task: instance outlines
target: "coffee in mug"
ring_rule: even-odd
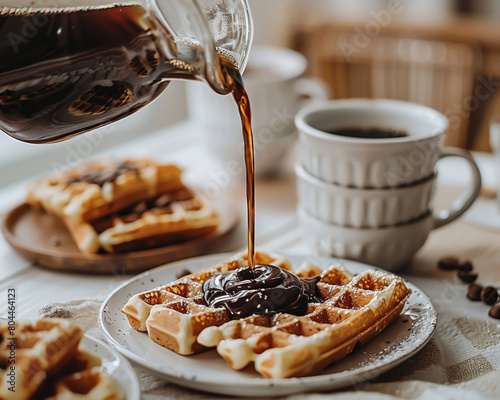
[[[398,130],[386,129],[378,128],[374,127],[370,128],[356,127],[347,127],[343,128],[333,128],[325,131],[325,132],[336,135],[355,138],[374,139],[400,138],[408,136],[406,132]]]

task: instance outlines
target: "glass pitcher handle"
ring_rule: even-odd
[[[201,79],[205,80],[215,91],[221,94],[227,94],[219,75],[217,53],[230,60],[242,73],[245,69],[253,36],[253,24],[247,0],[148,0],[150,8],[168,30],[167,34],[172,36],[174,45],[164,50],[171,56],[179,57],[184,61],[196,67]]]
[[[230,60],[243,73],[247,64],[249,52],[253,38],[253,22],[250,11],[250,8],[247,0],[196,0],[200,6],[209,24],[217,51]]]

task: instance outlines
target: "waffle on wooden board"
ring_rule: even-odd
[[[58,177],[51,177],[40,180],[30,188],[27,199],[32,206],[39,207],[61,218],[78,247],[84,253],[90,254],[102,251],[110,253],[120,253],[148,249],[185,241],[214,233],[217,229],[219,222],[217,214],[211,206],[183,184],[181,180],[181,169],[171,164],[160,165],[149,159],[128,159],[122,162],[102,161],[88,162],[66,172]]]
[[[168,284],[132,296],[122,310],[127,315],[130,325],[136,330],[147,331],[151,340],[182,355],[194,354],[215,347],[231,368],[238,370],[252,364],[264,378],[285,378],[315,374],[334,361],[340,360],[360,345],[365,343],[378,334],[402,312],[405,303],[411,293],[402,279],[394,275],[376,270],[368,270],[355,276],[341,266],[334,265],[323,271],[311,264],[305,264],[294,272],[299,277],[320,277],[316,287],[318,301],[309,303],[305,315],[298,316],[283,312],[266,315],[253,315],[240,319],[232,319],[225,308],[208,308],[203,297],[203,283],[215,275],[247,266],[246,256],[240,255],[200,272],[189,275]],[[256,254],[256,264],[272,264],[290,271],[290,264],[284,257],[260,252]]]
[[[182,189],[177,191],[164,193],[151,199],[145,200],[117,212],[89,222],[75,222],[69,218],[63,217],[65,224],[81,251],[85,253],[94,253],[102,249],[109,253],[121,253],[159,247],[182,242],[211,234],[217,230],[219,220],[216,212],[208,203],[202,200],[188,189]]]
[[[174,165],[160,165],[149,159],[127,159],[122,162],[117,162],[105,160],[88,162],[71,169],[57,176],[48,177],[37,182],[30,188],[27,198],[31,204],[38,204],[48,211],[56,215],[66,217],[76,222],[91,221],[113,213],[139,202],[166,192],[178,190],[184,188],[181,178],[181,169]]]
[[[100,368],[101,360],[96,356],[78,347],[83,334],[82,330],[64,319],[41,319],[35,322],[23,321],[16,321],[15,330],[10,330],[7,321],[0,321],[0,399],[5,400],[123,400],[124,397],[111,377]],[[8,383],[14,378],[15,386]],[[12,339],[11,331],[15,333],[15,339]]]

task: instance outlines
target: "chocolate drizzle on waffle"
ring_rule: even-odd
[[[320,275],[310,278],[300,278],[288,271],[272,265],[257,265],[253,270],[247,266],[237,270],[215,275],[205,282],[203,286],[204,299],[208,306],[215,308],[225,307],[232,319],[243,318],[253,314],[270,315],[281,312],[285,312],[295,315],[302,315],[306,314],[309,302],[319,302],[316,293],[316,285],[320,279]]]
[[[103,186],[105,183],[114,181],[121,175],[127,173],[138,173],[139,169],[137,166],[125,163],[118,163],[110,168],[102,169],[90,169],[84,172],[79,176],[73,177],[67,181],[67,185],[74,183],[81,182],[85,182],[100,185],[98,186]]]
[[[182,189],[180,190],[164,193],[150,199],[139,202],[107,216],[89,222],[98,234],[114,226],[117,222],[126,223],[130,223],[136,221],[142,217],[146,212],[155,215],[163,215],[175,213],[173,207],[179,207],[185,210],[190,211],[198,210],[203,206],[200,200],[196,198],[193,192],[188,189]]]

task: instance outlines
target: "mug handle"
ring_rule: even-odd
[[[327,85],[321,80],[316,78],[299,78],[295,83],[294,89],[297,95],[303,98],[301,107],[302,106],[312,101],[325,101],[331,99],[331,91]]]
[[[440,160],[447,157],[459,157],[464,159],[467,161],[472,173],[472,185],[469,185],[467,191],[455,200],[449,209],[443,210],[438,215],[434,215],[434,222],[433,229],[439,228],[455,220],[465,213],[471,206],[477,198],[480,192],[482,181],[480,171],[470,152],[461,149],[448,147],[444,149],[440,156]]]

